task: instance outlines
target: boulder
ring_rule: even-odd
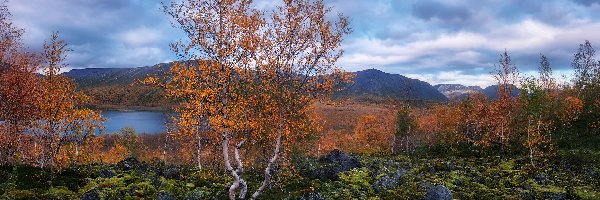
[[[406,174],[406,170],[397,170],[395,173],[384,176],[379,179],[373,184],[373,188],[376,193],[379,193],[385,190],[396,188],[400,186],[402,177]]]
[[[542,173],[538,174],[537,174],[534,178],[537,183],[544,185],[548,184],[550,180],[548,178],[546,174]]]
[[[419,184],[418,189],[422,191],[427,191],[435,186],[432,183],[428,182],[423,182]]]
[[[83,194],[80,198],[80,200],[100,200],[100,197],[98,192],[94,189],[95,190],[91,190]]]
[[[312,161],[308,161],[304,163],[300,164],[299,168],[303,176],[307,177],[311,179],[332,180],[339,180],[338,173],[348,171],[354,168],[360,167],[360,163],[359,158],[354,156],[350,156],[345,153],[341,151],[336,149],[331,151],[330,153],[319,158],[316,162]]]
[[[161,192],[156,196],[156,200],[175,200],[177,199],[170,194],[171,193],[165,192]]]
[[[557,200],[564,200],[568,199],[567,197],[567,193],[557,192],[544,192],[543,191],[542,196],[544,199]]]
[[[424,199],[427,200],[452,200],[453,198],[453,196],[450,190],[447,188],[441,185],[438,185],[428,191]]]
[[[135,158],[133,157],[129,157],[117,163],[117,166],[122,169],[125,170],[129,170],[137,168],[140,166],[140,162]]]
[[[316,192],[312,191],[314,192],[309,192],[305,193],[301,196],[300,200],[325,200],[325,199],[320,193]]]
[[[111,178],[117,175],[111,170],[109,169],[101,169],[99,172],[99,177],[104,178]]]
[[[181,180],[180,170],[176,167],[169,167],[164,171],[163,176],[168,179],[172,179]]]

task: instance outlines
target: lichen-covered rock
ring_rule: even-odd
[[[538,174],[534,178],[536,182],[540,184],[544,184],[542,185],[548,184],[549,180],[546,174],[542,173]]]
[[[122,169],[125,170],[130,170],[136,168],[137,168],[140,166],[140,162],[135,158],[133,157],[129,157],[117,163],[117,166]]]
[[[542,196],[544,199],[559,200],[563,200],[567,199],[567,195],[566,193],[558,192],[544,192],[543,191]]]
[[[339,180],[339,176],[338,173],[348,171],[352,169],[360,167],[360,161],[358,157],[354,156],[350,156],[345,153],[337,149],[333,150],[328,154],[319,158],[316,162],[312,161],[305,161],[301,162],[298,167],[301,171],[302,175],[311,179],[332,180]]]
[[[95,190],[91,190],[83,194],[80,198],[80,200],[100,200],[99,193],[94,189]]]
[[[428,191],[425,197],[425,200],[452,200],[453,198],[453,196],[450,190],[447,188],[441,185],[437,185],[437,186],[433,188]]]
[[[169,167],[171,168],[167,168],[164,172],[164,177],[168,179],[172,179],[181,180],[180,170],[176,167]]]
[[[435,186],[432,183],[428,182],[422,182],[424,183],[420,183],[418,187],[419,190],[423,191],[427,191]]]
[[[113,177],[117,175],[111,170],[109,169],[101,169],[99,172],[99,176],[102,178],[111,178]]]
[[[305,193],[301,196],[300,200],[325,200],[325,199],[320,193],[316,192],[312,191],[314,192],[309,192]]]
[[[170,194],[166,192],[161,192],[156,196],[156,200],[175,200],[177,199]]]
[[[400,186],[402,177],[406,174],[406,170],[397,170],[394,174],[390,174],[379,179],[374,183],[373,188],[376,193],[379,193],[385,190],[387,190],[398,187]]]

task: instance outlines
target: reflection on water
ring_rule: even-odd
[[[127,127],[134,128],[137,133],[141,133],[154,134],[166,132],[166,126],[167,116],[164,112],[141,111],[103,111],[102,114],[107,120],[104,124],[106,128],[105,131],[107,133],[112,133],[117,132],[121,129]]]

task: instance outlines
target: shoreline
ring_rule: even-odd
[[[107,111],[118,111],[127,112],[142,111],[171,112],[174,110],[169,107],[161,106],[154,107],[150,106],[131,106],[111,105],[87,105],[84,107],[96,110]]]

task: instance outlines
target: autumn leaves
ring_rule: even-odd
[[[258,146],[262,149],[270,149],[264,173],[264,180],[252,195],[253,199],[257,198],[270,183],[273,167],[295,141],[301,141],[314,127],[312,119],[307,116],[308,107],[314,100],[333,91],[338,82],[348,80],[348,76],[344,74],[334,64],[342,53],[340,46],[343,36],[350,32],[347,18],[341,15],[331,21],[326,17],[330,11],[320,0],[287,0],[272,11],[252,9],[252,1],[242,0],[188,0],[181,3],[174,3],[164,6],[165,12],[173,18],[176,26],[185,32],[187,36],[186,40],[172,44],[172,48],[183,61],[177,63],[167,72],[164,81],[156,77],[146,79],[146,83],[164,88],[167,95],[180,102],[176,110],[179,115],[174,136],[194,141],[198,154],[206,147],[200,138],[210,139],[209,145],[221,145],[225,169],[235,179],[229,190],[231,199],[246,197],[247,189],[246,181],[243,179],[245,155],[241,152],[249,146]],[[197,162],[201,167],[201,159],[198,155]]]
[[[102,127],[102,120],[99,114],[89,109],[82,108],[78,106],[90,99],[75,90],[75,84],[69,79],[59,73],[66,65],[64,61],[69,50],[66,43],[58,37],[58,33],[52,34],[50,40],[43,45],[44,51],[40,54],[28,52],[21,43],[21,37],[23,30],[13,27],[10,21],[10,14],[3,3],[0,12],[0,36],[0,73],[0,118],[3,122],[0,126],[0,163],[7,164],[27,164],[54,169],[77,163],[88,162],[92,159],[91,154],[94,150],[92,143],[97,140],[94,136],[98,128]],[[43,77],[36,73],[43,72]]]

